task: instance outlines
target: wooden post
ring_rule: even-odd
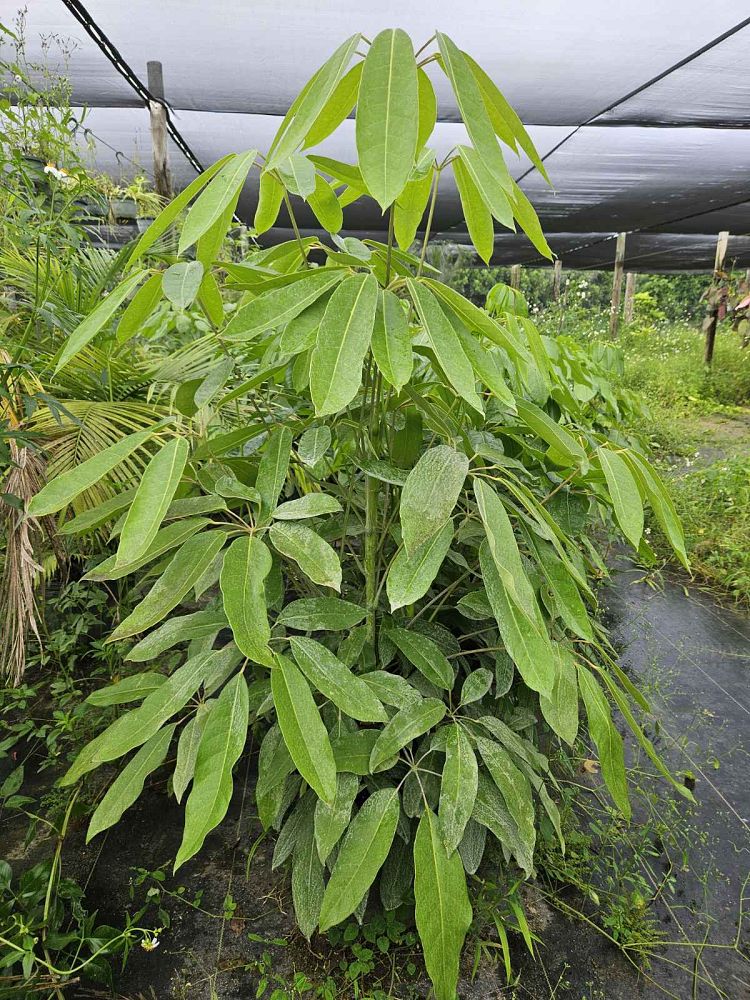
[[[626,233],[620,232],[617,238],[612,290],[610,324],[610,339],[616,339],[618,335],[620,306],[622,291],[626,237]]]
[[[626,277],[623,310],[623,318],[626,325],[632,324],[634,317],[635,296],[637,284],[637,274],[633,272],[627,272]]]
[[[556,258],[554,262],[553,285],[553,300],[556,304],[560,302],[561,290],[562,262],[560,258]]]
[[[713,281],[713,287],[710,293],[708,309],[704,325],[705,333],[704,364],[710,367],[712,363],[720,304],[718,290],[720,280],[720,272],[722,271],[728,245],[729,231],[721,231],[718,236],[715,258]]]
[[[515,264],[511,266],[511,275],[510,286],[515,289],[520,289],[521,279],[521,264]]]
[[[157,193],[167,199],[172,198],[172,187],[169,169],[167,120],[165,106],[158,100],[152,100],[149,104],[154,170],[154,185]],[[148,89],[155,98],[164,99],[164,90],[162,66],[161,61],[147,61]]]

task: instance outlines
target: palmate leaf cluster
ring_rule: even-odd
[[[69,337],[56,360],[59,372],[118,316],[122,341],[134,335],[164,295],[183,309],[200,306],[213,324],[211,362],[176,392],[174,420],[129,435],[44,487],[29,506],[35,517],[60,511],[142,447],[153,454],[143,475],[99,509],[66,522],[69,535],[109,523],[115,550],[88,574],[94,580],[129,578],[142,598],[109,638],[134,642],[127,658],[144,669],[89,698],[94,705],[127,707],[78,757],[63,780],[69,786],[99,766],[131,755],[93,814],[89,837],[113,825],[138,796],[149,773],[174,755],[173,793],[185,802],[185,828],[175,867],[192,858],[229,808],[233,772],[252,725],[260,736],[256,805],[262,824],[278,832],[273,865],[289,864],[296,917],[305,936],[332,927],[377,899],[389,910],[412,900],[428,972],[439,1000],[455,995],[461,946],[473,915],[466,884],[488,851],[530,875],[542,816],[559,832],[554,778],[539,739],[545,731],[570,746],[587,729],[613,800],[626,817],[630,810],[620,734],[612,721],[612,701],[669,779],[630,709],[644,700],[608,656],[589,579],[602,565],[592,538],[594,523],[608,518],[644,556],[643,507],[647,503],[683,561],[682,532],[667,492],[644,457],[615,429],[626,401],[606,374],[605,358],[541,337],[514,294],[499,288],[488,313],[461,297],[408,251],[444,170],[453,169],[476,248],[488,258],[495,221],[520,226],[544,250],[536,215],[507,172],[500,143],[539,160],[520,122],[483,71],[442,34],[418,67],[412,43],[401,30],[375,37],[364,60],[348,66],[366,40],[356,35],[341,46],[298,96],[264,160],[255,151],[227,156],[194,181],[159,217],[132,252],[124,281]],[[257,230],[271,227],[281,207],[304,197],[332,239],[297,239],[222,265],[215,262],[248,171],[262,161]],[[447,74],[471,140],[438,164],[429,146],[437,106],[425,64]],[[368,195],[389,212],[393,237],[386,243],[335,237],[346,203]],[[342,123],[356,106],[357,165],[347,165],[305,152]],[[163,271],[148,266],[148,249],[177,223],[183,259]],[[228,429],[219,416],[238,401],[251,405],[254,417]],[[229,290],[240,302],[225,312]]]

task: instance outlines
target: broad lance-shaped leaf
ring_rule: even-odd
[[[61,510],[81,493],[90,488],[141,446],[161,428],[162,424],[157,424],[150,428],[128,435],[80,464],[49,482],[29,502],[27,513],[34,517],[41,517]]]
[[[588,669],[578,665],[578,677],[580,692],[585,706],[589,732],[598,752],[603,777],[615,803],[626,818],[630,819],[631,811],[627,783],[622,739],[613,722],[608,702],[596,679]]]
[[[141,557],[132,561],[118,566],[116,554],[105,559],[81,578],[97,582],[120,579],[136,571],[158,557],[182,544],[212,522],[207,518],[187,518],[187,519],[175,521],[158,530],[150,544]]]
[[[365,682],[347,667],[326,647],[310,638],[293,636],[289,641],[295,661],[313,686],[348,716],[362,722],[388,722],[388,716],[379,700],[375,696]]]
[[[360,84],[356,120],[356,141],[359,165],[370,193],[384,210],[395,201],[405,186],[412,168],[416,151],[419,121],[417,67],[411,40],[402,29],[388,29],[379,33],[374,39],[366,57]]]
[[[405,746],[437,725],[443,718],[447,710],[445,705],[440,699],[430,698],[408,705],[397,712],[381,731],[371,753],[370,767],[373,774],[386,761],[398,754]]]
[[[638,549],[643,532],[644,522],[643,506],[638,486],[627,464],[619,454],[605,447],[601,447],[596,450],[604,474],[618,524],[634,548]]]
[[[303,935],[308,941],[318,924],[324,892],[324,866],[319,856],[316,844],[312,802],[306,803],[302,800],[306,808],[298,829],[294,848],[291,883],[293,904],[297,923]]]
[[[316,183],[316,172],[313,164],[307,157],[301,154],[295,153],[279,164],[276,169],[279,177],[287,191],[305,199],[315,191]]]
[[[290,429],[282,426],[270,434],[265,444],[258,471],[255,487],[261,498],[261,515],[258,522],[260,527],[268,522],[271,513],[276,506],[286,480],[291,450],[292,436]]]
[[[325,230],[330,233],[337,233],[343,226],[343,213],[342,208],[331,185],[319,174],[314,174],[315,189],[307,198],[308,203],[318,221]]]
[[[501,793],[508,810],[517,828],[526,853],[532,857],[536,838],[534,805],[530,786],[525,776],[515,765],[508,751],[497,743],[487,739],[477,737],[476,746],[491,776]]]
[[[414,603],[422,598],[430,588],[444,560],[454,535],[453,521],[448,520],[436,534],[416,548],[410,557],[405,548],[399,549],[390,566],[386,584],[386,591],[390,604],[391,611]]]
[[[261,235],[273,226],[278,216],[283,199],[284,188],[280,181],[270,172],[264,171],[260,177],[258,202],[254,218],[254,226],[257,235]]]
[[[175,799],[180,802],[188,785],[192,780],[194,775],[198,749],[208,714],[216,704],[212,700],[200,704],[195,714],[182,729],[178,742],[176,762],[172,779],[172,783]]]
[[[126,654],[125,659],[130,661],[143,662],[153,659],[182,641],[189,641],[216,633],[227,624],[223,609],[214,607],[190,614],[171,618],[139,642]]]
[[[378,295],[378,282],[372,274],[347,276],[333,292],[318,330],[316,345],[312,353],[310,367],[310,389],[317,416],[333,414],[347,406],[356,395],[361,384],[363,361],[370,343]]]
[[[187,462],[189,447],[186,438],[178,437],[168,442],[153,457],[146,468],[123,526],[116,556],[116,566],[120,567],[136,561],[146,552],[157,534],[162,520],[173,498]]]
[[[58,534],[77,534],[95,530],[113,519],[129,507],[136,493],[136,486],[123,491],[97,505],[96,507],[83,511],[58,527]]]
[[[433,183],[438,183],[434,178],[433,170],[431,167],[425,175],[409,181],[399,196],[393,207],[393,228],[397,244],[401,250],[408,251],[415,239],[421,222],[428,205],[433,188]]]
[[[200,261],[186,261],[171,265],[162,275],[162,287],[164,295],[178,310],[185,310],[192,304],[197,295],[203,278],[204,268]]]
[[[507,194],[473,148],[461,145],[457,147],[460,158],[460,162],[481,201],[490,213],[500,224],[509,229],[514,230],[513,209]]]
[[[467,677],[462,687],[460,702],[462,706],[481,700],[491,688],[494,679],[491,671],[485,668],[480,668],[471,672]]]
[[[528,843],[523,840],[498,787],[486,773],[480,770],[476,798],[472,816],[473,820],[490,830],[506,851],[513,855],[521,868],[530,876],[533,874],[533,855],[528,848]]]
[[[272,517],[278,520],[297,520],[324,515],[341,511],[341,505],[335,498],[322,493],[312,493],[297,499],[282,504],[273,510]]]
[[[318,425],[310,428],[302,434],[297,444],[297,453],[300,460],[307,466],[314,466],[325,454],[331,445],[332,437],[330,429],[325,425]]]
[[[277,624],[300,631],[344,631],[352,628],[364,620],[367,611],[360,606],[337,598],[309,598],[294,601],[284,607],[278,617]]]
[[[427,541],[443,527],[450,517],[457,502],[469,469],[469,462],[466,456],[445,445],[440,445],[425,452],[409,474],[402,491],[400,502],[400,517],[404,546],[410,557],[414,555],[418,547]]]
[[[359,778],[355,773],[345,773],[337,774],[337,788],[335,800],[330,806],[318,799],[315,805],[314,822],[315,840],[320,861],[324,863],[348,827],[354,802],[360,786]]]
[[[271,671],[272,693],[278,721],[285,743],[299,773],[321,799],[330,804],[334,801],[336,792],[336,767],[327,731],[323,723],[307,682],[295,664],[285,656],[276,655],[277,665]]]
[[[510,596],[501,578],[491,554],[487,541],[480,545],[480,567],[488,597],[505,646],[527,686],[542,694],[550,695],[554,681],[554,658],[550,641],[545,628],[540,628],[536,620],[530,617]]]
[[[317,299],[336,285],[342,278],[344,271],[320,268],[303,272],[291,283],[265,292],[237,311],[225,329],[223,335],[227,340],[244,342],[258,337],[269,330],[281,328],[314,303]]]
[[[205,188],[188,212],[179,240],[178,251],[181,255],[190,247],[223,216],[228,207],[235,204],[244,185],[249,171],[257,156],[257,150],[252,150],[238,154],[224,166]]]
[[[414,842],[414,872],[415,918],[428,974],[432,982],[436,1000],[455,1000],[460,958],[466,934],[472,919],[472,910],[468,895],[464,870],[461,858],[457,851],[447,852],[440,835],[438,819],[430,809],[426,808],[421,817]]]
[[[388,854],[395,835],[399,817],[399,797],[397,788],[384,788],[372,794],[362,806],[346,832],[334,867],[324,895],[320,916],[320,927],[321,933],[341,922],[354,911],[372,884]]]
[[[421,695],[405,678],[397,674],[392,674],[385,671],[373,670],[362,675],[363,680],[382,703],[401,709],[422,701]],[[374,731],[377,737],[380,732]]]
[[[518,415],[525,424],[563,458],[575,465],[588,462],[585,451],[571,433],[551,418],[546,412],[527,400],[519,397],[516,401]]]
[[[418,125],[417,154],[427,144],[434,130],[437,118],[437,99],[430,79],[422,67],[418,67],[417,73],[418,77],[418,98],[419,102]]]
[[[452,690],[454,682],[454,674],[452,666],[437,644],[425,636],[404,628],[393,628],[386,632],[388,636],[409,661],[433,684],[448,691]]]
[[[243,654],[255,662],[268,666],[273,666],[273,656],[268,644],[271,632],[267,616],[265,581],[272,567],[272,557],[264,543],[254,536],[246,535],[233,541],[224,556],[220,578],[220,583],[224,609],[236,643]]]
[[[459,844],[472,813],[477,790],[478,768],[475,754],[470,741],[460,725],[453,723],[449,730],[445,743],[445,762],[443,767],[439,806],[439,823],[443,844],[448,854],[452,854]]]
[[[546,240],[536,212],[531,203],[517,183],[512,180],[512,190],[511,201],[515,218],[538,252],[543,256],[551,260],[554,255]]]
[[[575,660],[565,647],[558,643],[553,648],[557,661],[554,685],[550,697],[540,696],[540,707],[546,721],[557,735],[572,747],[578,732],[578,687]]]
[[[133,290],[143,281],[148,272],[144,270],[139,270],[126,278],[91,312],[84,319],[69,336],[58,355],[54,373],[55,375],[96,336],[111,319],[119,307]]]
[[[269,531],[269,537],[275,549],[281,554],[293,560],[312,581],[339,591],[341,586],[342,572],[338,556],[335,550],[313,530],[304,525],[292,522],[274,522]]]
[[[138,798],[142,792],[146,778],[164,762],[176,724],[172,724],[160,730],[145,744],[125,767],[110,786],[91,818],[86,838],[87,843],[96,835],[116,824],[124,813]]]
[[[465,165],[459,157],[453,161],[453,170],[464,216],[471,240],[481,259],[488,265],[494,251],[494,230],[492,216]]]
[[[416,307],[424,333],[439,365],[455,392],[480,414],[484,413],[482,401],[476,392],[473,369],[461,346],[458,336],[434,295],[423,283],[407,278],[407,286],[411,297]]]
[[[588,611],[579,591],[577,584],[551,546],[530,534],[534,548],[538,556],[538,563],[552,594],[555,607],[567,627],[584,640],[593,641],[593,633]]]
[[[405,311],[401,300],[392,292],[385,290],[379,294],[371,342],[371,349],[377,365],[386,381],[399,392],[411,377],[413,363],[411,341],[411,336]]]
[[[200,850],[208,833],[222,821],[228,808],[233,788],[232,769],[242,753],[247,737],[249,709],[247,684],[243,675],[239,672],[223,689],[205,724],[198,749],[192,788],[186,804],[184,834],[174,865],[175,871]]]
[[[94,691],[84,700],[86,704],[102,707],[124,704],[135,701],[140,701],[159,688],[168,678],[164,675],[151,671],[131,675],[113,684]]]
[[[144,700],[141,706],[124,714],[85,746],[61,780],[63,786],[72,784],[84,774],[109,761],[117,759],[149,740],[173,714],[181,710],[203,682],[210,659],[210,654],[200,654],[190,659],[173,673],[169,678]]]
[[[222,531],[212,531],[194,535],[179,548],[161,576],[154,584],[149,592],[130,614],[114,631],[106,641],[110,643],[145,631],[162,620],[168,613],[180,603],[210,564],[225,542],[226,534]]]
[[[307,134],[304,141],[304,149],[317,145],[335,131],[338,127],[349,115],[356,104],[364,62],[354,64],[339,81],[331,95],[321,110]]]
[[[122,314],[118,323],[116,334],[118,343],[122,344],[138,333],[162,298],[162,273],[158,272],[150,277],[137,291]]]
[[[643,496],[647,498],[660,525],[682,564],[688,569],[690,564],[686,553],[684,535],[678,514],[668,491],[655,471],[648,462],[635,452],[625,451],[622,456],[628,464],[641,490]]]

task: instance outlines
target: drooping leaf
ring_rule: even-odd
[[[362,722],[388,722],[388,716],[382,705],[362,678],[353,673],[326,647],[310,638],[294,636],[289,639],[293,655],[298,665],[312,685],[349,717]]]
[[[567,649],[559,643],[553,647],[557,660],[557,666],[553,688],[549,697],[540,696],[540,706],[544,717],[555,733],[569,745],[574,745],[578,730],[578,687],[575,662]]]
[[[528,849],[528,845],[521,837],[517,827],[509,811],[502,794],[495,783],[484,772],[480,771],[476,798],[472,818],[490,831],[509,853],[513,855],[521,868],[531,877],[533,870],[533,857]]]
[[[483,761],[500,792],[517,829],[526,854],[532,857],[536,838],[535,817],[531,788],[525,776],[514,763],[508,751],[500,744],[482,737],[477,737],[476,744]]]
[[[162,279],[162,288],[164,296],[180,311],[187,309],[194,301],[200,288],[204,273],[203,264],[197,261],[178,262],[172,265],[163,272]]]
[[[145,631],[160,621],[182,601],[223,546],[226,536],[223,531],[211,531],[193,536],[178,549],[162,575],[132,612],[110,635],[106,642],[113,642]]]
[[[488,265],[494,251],[494,231],[491,213],[464,163],[460,158],[453,161],[453,168],[464,217],[466,221],[471,240],[479,255]]]
[[[221,570],[220,581],[224,610],[236,643],[243,654],[255,662],[268,666],[273,666],[273,656],[268,645],[271,632],[268,622],[265,591],[265,581],[271,569],[272,561],[270,552],[261,540],[253,536],[246,535],[234,540],[225,553]]]
[[[117,342],[122,345],[138,333],[162,298],[162,273],[155,273],[137,291],[122,314],[117,326]]]
[[[514,216],[525,233],[538,252],[544,257],[552,261],[554,255],[547,242],[537,215],[531,203],[519,186],[513,180],[511,200]]]
[[[258,203],[254,218],[254,227],[258,235],[263,234],[273,226],[277,219],[283,199],[284,189],[282,184],[274,174],[266,170],[261,173],[260,179]]]
[[[305,137],[304,149],[317,145],[334,132],[353,110],[357,100],[364,62],[359,62],[349,69],[339,81]]]
[[[690,566],[685,547],[684,535],[678,514],[668,491],[656,472],[649,463],[634,451],[623,452],[623,458],[628,464],[635,477],[644,496],[648,498],[656,518],[678,557],[687,570]]]
[[[400,299],[392,292],[384,290],[378,298],[371,343],[373,356],[385,380],[399,392],[410,379],[413,365],[411,339],[407,318]]]
[[[205,724],[198,748],[192,788],[186,804],[184,834],[174,865],[175,871],[200,850],[208,833],[222,821],[229,806],[233,787],[232,769],[242,753],[247,736],[249,707],[247,686],[243,675],[239,672],[223,689]]]
[[[472,919],[472,910],[468,895],[463,864],[457,851],[447,852],[440,835],[438,819],[430,809],[426,808],[421,817],[414,843],[414,871],[415,919],[424,955],[426,968],[432,982],[436,1000],[455,1000],[460,958],[466,934]]]
[[[114,684],[95,690],[85,699],[85,703],[99,707],[105,707],[124,704],[134,701],[140,701],[150,694],[163,684],[168,679],[165,675],[150,671],[132,675],[124,678]]]
[[[433,684],[448,691],[452,690],[454,682],[454,674],[452,666],[437,644],[419,633],[403,628],[393,628],[388,631],[387,635],[410,662]]]
[[[297,452],[300,459],[305,465],[314,466],[324,456],[331,444],[331,430],[323,424],[308,429],[300,438],[297,444]]]
[[[189,518],[187,519],[174,521],[159,529],[147,549],[139,559],[121,565],[117,565],[117,556],[113,555],[105,559],[81,578],[97,582],[120,579],[135,572],[161,555],[182,544],[212,522],[207,518]]]
[[[343,271],[320,267],[299,273],[293,282],[265,292],[237,311],[225,329],[223,335],[227,340],[242,342],[257,338],[269,330],[281,328],[314,303],[317,299],[336,285],[342,279]]]
[[[525,399],[517,398],[516,404],[519,417],[532,431],[548,444],[557,453],[572,464],[576,465],[587,462],[586,452],[569,431],[556,422],[545,412],[534,404]]]
[[[491,215],[507,229],[514,230],[513,207],[509,199],[509,195],[498,182],[496,178],[488,168],[475,149],[459,144],[458,149],[460,160],[459,174],[456,174],[457,180],[462,168],[475,193]]]
[[[449,729],[445,744],[445,760],[442,776],[439,810],[439,822],[442,841],[448,854],[452,854],[459,845],[473,810],[477,790],[478,770],[475,754],[470,741],[459,724],[453,723]]]
[[[414,556],[418,547],[424,544],[443,527],[450,517],[456,504],[468,472],[469,464],[466,456],[445,445],[440,445],[425,452],[409,474],[402,491],[400,503],[400,517],[404,546],[409,556]]]
[[[187,723],[182,730],[178,741],[177,754],[172,781],[173,789],[177,802],[180,802],[184,793],[194,776],[198,750],[208,713],[214,706],[215,702],[204,702],[198,708],[195,715]]]
[[[270,435],[265,445],[259,468],[255,486],[261,498],[261,516],[258,521],[260,525],[267,523],[272,512],[276,507],[286,479],[291,449],[292,433],[288,427],[281,426]]]
[[[418,79],[418,100],[419,104],[418,121],[417,154],[424,147],[429,140],[435,127],[437,116],[437,100],[431,81],[422,67],[418,67],[417,73]]]
[[[336,792],[336,768],[328,734],[320,715],[307,682],[295,664],[285,656],[276,656],[277,663],[271,672],[272,693],[278,721],[285,743],[299,773],[321,799],[330,804],[334,801]]]
[[[95,835],[117,824],[124,812],[140,797],[146,778],[163,763],[176,725],[170,725],[160,730],[145,744],[125,767],[110,786],[93,814],[88,829],[86,839],[87,844]]]
[[[366,57],[360,85],[356,121],[356,140],[359,165],[368,190],[384,210],[395,201],[405,186],[412,168],[416,151],[419,125],[417,66],[411,39],[402,29],[386,29],[375,37]]]
[[[370,762],[371,771],[375,772],[383,763],[398,754],[406,745],[438,724],[446,713],[446,705],[441,701],[433,697],[408,705],[397,712],[381,731],[373,747]]]
[[[453,539],[454,529],[452,521],[448,520],[431,538],[417,547],[410,557],[404,547],[398,551],[389,569],[386,585],[386,592],[390,603],[391,611],[415,603],[427,593],[441,567]]]
[[[156,536],[160,525],[177,489],[188,458],[189,446],[186,438],[178,437],[166,443],[152,458],[144,472],[123,526],[116,555],[116,566],[120,567],[136,561],[144,555]]]
[[[363,361],[370,343],[378,294],[378,284],[373,274],[355,275],[345,278],[332,294],[318,330],[316,345],[312,352],[310,368],[310,389],[317,416],[335,413],[347,406],[355,396],[361,383]]]
[[[480,668],[471,672],[467,677],[463,685],[461,693],[460,704],[463,705],[470,704],[480,700],[487,694],[491,687],[494,679],[491,671],[485,668]]]
[[[644,521],[643,506],[638,486],[627,464],[621,456],[611,449],[600,447],[597,451],[597,456],[604,474],[617,521],[626,537],[637,551],[643,533]]]
[[[315,174],[315,186],[313,192],[307,196],[308,203],[318,221],[326,232],[337,233],[343,227],[343,213],[342,208],[330,184],[319,174]]]
[[[125,660],[144,662],[154,658],[178,643],[204,637],[215,633],[227,624],[223,608],[210,608],[190,614],[171,618],[135,645],[126,655]]]
[[[311,493],[299,498],[282,504],[274,509],[271,516],[277,520],[297,520],[320,516],[341,511],[341,505],[334,497],[321,493]]]
[[[630,818],[631,812],[627,783],[622,739],[613,722],[608,702],[601,688],[590,671],[578,664],[578,679],[580,691],[586,711],[589,732],[598,752],[603,777],[615,803],[627,820]]]
[[[190,247],[222,217],[229,205],[234,206],[245,183],[248,174],[257,156],[257,150],[250,150],[244,153],[237,154],[224,165],[199,196],[188,212],[179,240],[178,251],[181,255]]]
[[[294,848],[291,883],[293,904],[297,923],[304,937],[309,940],[318,923],[324,894],[324,866],[319,856],[316,842],[312,803],[305,803],[306,808],[298,829]],[[319,800],[317,805],[323,804]]]
[[[342,842],[337,859],[324,895],[320,916],[320,928],[322,932],[339,923],[354,912],[363,897],[370,887],[387,856],[393,841],[399,817],[399,797],[397,788],[384,788],[371,794],[349,826]]]
[[[393,228],[397,244],[401,250],[408,251],[415,239],[422,219],[429,203],[434,181],[434,173],[431,168],[425,175],[409,180],[393,206]]]
[[[269,537],[275,549],[282,555],[293,560],[312,581],[339,591],[341,586],[342,572],[337,553],[320,535],[305,525],[294,522],[282,522],[273,522],[269,532]]]
[[[342,836],[349,824],[352,809],[360,784],[358,776],[350,771],[337,774],[337,788],[335,800],[330,806],[319,800],[315,804],[314,825],[315,840],[320,861],[324,863]]]
[[[54,513],[62,509],[80,494],[95,484],[140,447],[161,428],[158,424],[150,428],[130,434],[78,465],[47,483],[29,502],[27,512],[30,516],[39,517]]]
[[[352,628],[364,620],[367,611],[358,605],[336,598],[309,598],[294,601],[284,607],[277,620],[278,624],[300,631],[344,631]]]

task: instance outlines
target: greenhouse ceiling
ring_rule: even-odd
[[[708,4],[701,0],[636,0],[606,5],[597,0],[536,0],[514,5],[475,0],[460,4],[307,0],[296,5],[275,0],[126,0],[35,0],[27,5],[24,34],[28,61],[44,63],[70,76],[75,104],[86,107],[85,124],[95,144],[96,167],[118,176],[151,171],[151,143],[146,98],[147,60],[161,61],[174,139],[170,150],[172,176],[178,188],[227,151],[267,147],[288,105],[313,71],[343,38],[358,30],[371,37],[385,26],[403,26],[419,46],[438,28],[444,29],[490,73],[527,125],[553,182],[551,188],[525,157],[508,164],[537,208],[551,245],[567,267],[607,267],[613,263],[616,233],[628,231],[625,265],[634,271],[711,268],[719,230],[730,231],[727,261],[750,267],[750,73],[746,71],[750,31],[747,0]],[[464,130],[445,80],[435,73],[440,115],[432,144],[440,155],[462,140]],[[440,186],[435,228],[445,237],[460,243],[467,235],[453,182]],[[345,226],[349,234],[382,236],[386,225],[376,206],[359,201],[346,209]],[[499,263],[541,263],[525,236],[499,230],[493,259]],[[354,158],[353,121],[348,121],[319,148],[326,155],[350,161]],[[250,180],[238,208],[243,219],[251,221],[257,190]],[[0,0],[0,19],[12,28],[20,0]],[[291,231],[279,227],[268,235],[275,240],[287,239]],[[300,225],[316,225],[311,214]]]

